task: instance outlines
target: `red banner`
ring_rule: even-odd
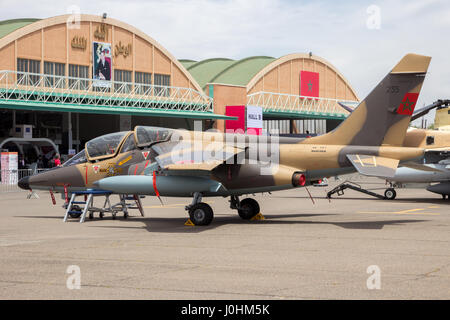
[[[304,71],[300,71],[300,95],[302,96],[315,97],[319,97],[319,73],[315,72]]]
[[[231,132],[241,133],[245,133],[246,121],[246,110],[245,106],[226,106],[226,115],[229,116],[237,117],[239,119],[237,120],[226,120],[225,122],[225,126],[226,132],[233,131]]]

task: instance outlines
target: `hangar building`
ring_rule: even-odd
[[[15,19],[0,22],[0,149],[17,149],[27,157],[36,157],[36,153],[46,153],[45,142],[32,142],[31,139],[47,139],[57,146],[62,154],[77,152],[82,149],[86,141],[101,134],[130,129],[138,124],[190,129],[194,120],[199,119],[220,130],[225,130],[224,120],[233,119],[225,115],[225,106],[238,104],[262,106],[266,129],[280,128],[281,132],[322,132],[329,131],[347,116],[348,112],[338,106],[337,102],[358,103],[358,97],[342,74],[326,60],[311,54],[292,54],[277,58],[262,56],[235,60],[219,58],[200,61],[178,60],[160,44],[147,34],[128,24],[111,18],[83,14],[75,19],[68,14],[44,19]],[[307,86],[313,85],[315,93],[311,95],[299,75],[309,73]],[[33,146],[30,151],[26,144],[28,138]]]

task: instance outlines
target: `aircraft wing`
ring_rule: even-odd
[[[216,167],[233,157],[245,151],[245,148],[239,148],[220,143],[216,145],[212,144],[205,147],[193,147],[191,146],[183,148],[177,148],[156,157],[159,166],[170,174],[181,174],[198,175],[207,174]]]
[[[413,169],[430,172],[445,172],[445,170],[441,170],[437,168],[434,166],[425,165],[420,163],[410,162],[404,162],[406,163],[402,163],[401,166],[406,167]]]
[[[349,154],[347,157],[360,174],[371,176],[390,178],[395,176],[395,174],[399,161],[400,160],[383,157],[367,155]]]

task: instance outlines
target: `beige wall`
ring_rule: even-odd
[[[16,44],[17,48],[17,57],[22,58],[30,59],[41,60],[42,56],[42,31],[35,31],[34,33],[28,34],[17,40]],[[14,61],[14,57],[10,55],[9,59]],[[0,60],[0,66],[1,68],[4,62]],[[10,60],[8,63],[10,64]],[[63,39],[60,40],[64,41]]]
[[[43,29],[43,53],[44,61],[49,61],[53,62],[66,63],[67,59],[67,48],[66,25],[56,25]],[[20,38],[17,42],[21,42]]]
[[[330,67],[323,62],[307,58],[295,58],[277,65],[273,68],[267,71],[255,84],[248,92],[250,94],[261,91],[299,95],[300,91],[300,71],[310,71],[319,73],[319,97],[329,98],[351,100],[358,100],[354,93],[342,77]]]
[[[75,64],[89,66],[89,73],[92,77],[92,41],[111,43],[112,53],[113,69],[117,69],[171,75],[171,86],[196,88],[185,71],[177,66],[178,62],[173,62],[164,49],[144,39],[146,36],[139,35],[127,29],[125,24],[115,25],[105,23],[107,34],[105,39],[98,39],[94,34],[101,24],[97,17],[90,21],[82,20],[78,29],[67,28],[66,19],[59,19],[65,23],[53,23],[57,17],[33,23],[40,23],[43,27],[28,33],[23,32],[29,25],[15,32],[20,35],[15,39],[0,47],[0,70],[15,70],[17,58],[41,60],[41,72],[43,72],[43,61],[66,63],[66,75],[68,75],[68,64]],[[132,52],[130,56],[116,55],[116,47],[119,43],[124,46],[131,44]],[[73,48],[71,42],[74,37],[81,37],[86,39],[87,45],[85,49]]]
[[[80,22],[80,29],[69,29],[68,32],[69,45],[68,46],[68,57],[69,63],[73,64],[84,65],[90,65],[91,61],[92,48],[87,48],[89,49],[83,50],[78,48],[74,48],[70,45],[70,41],[76,36],[80,37],[84,37],[87,41],[87,43],[92,43],[92,39],[90,33],[90,22]]]
[[[225,114],[225,106],[246,105],[247,93],[246,87],[242,86],[237,86],[222,84],[210,84],[206,86],[213,85],[214,87],[214,113],[219,114]],[[223,132],[225,129],[225,120],[217,120],[216,123],[215,128]]]
[[[9,70],[14,70],[15,68],[15,62],[13,58],[10,57],[14,57],[14,53],[15,47],[14,43],[11,43],[5,47],[1,50],[0,51],[0,61],[1,67],[0,69]]]

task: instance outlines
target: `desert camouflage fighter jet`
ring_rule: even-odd
[[[236,209],[242,219],[250,219],[259,213],[259,203],[250,197],[240,201],[239,197],[248,194],[288,189],[310,185],[325,177],[350,173],[356,170],[363,173],[381,176],[392,176],[400,162],[422,157],[425,149],[401,147],[430,62],[430,57],[414,54],[407,54],[401,60],[359,105],[345,121],[330,133],[306,139],[211,132],[190,131],[138,126],[131,132],[118,132],[96,138],[86,143],[85,149],[67,162],[61,167],[23,179],[18,184],[24,189],[44,189],[62,192],[65,187],[68,191],[92,189],[105,190],[120,194],[193,197],[192,203],[185,207],[194,225],[209,225],[213,219],[213,210],[209,205],[201,201],[202,197],[218,196],[231,198],[229,207]]]

